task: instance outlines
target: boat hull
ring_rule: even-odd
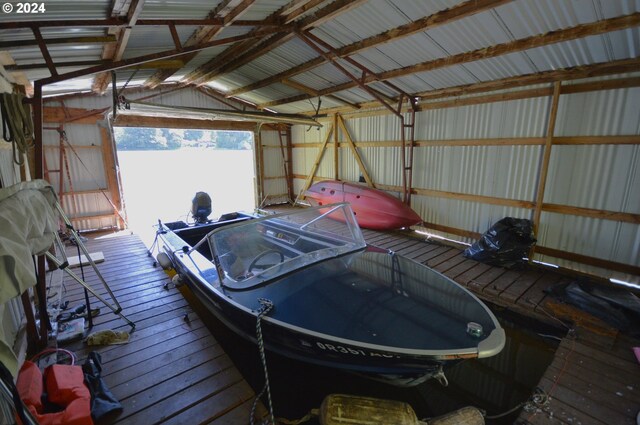
[[[375,230],[389,230],[412,226],[421,222],[421,217],[408,206],[389,194],[383,191],[352,183],[330,180],[314,183],[304,194],[313,206],[326,205],[338,202],[349,202],[354,213],[357,222],[360,227]]]
[[[368,348],[342,341],[312,335],[263,319],[261,325],[265,349],[285,357],[320,366],[343,370],[397,386],[404,387],[414,386],[434,377],[442,375],[445,367],[449,367],[461,361],[464,357],[448,359],[427,358],[418,356],[403,356],[396,353]],[[246,311],[228,302],[227,297],[215,290],[207,290],[197,276],[183,270],[182,276],[186,277],[186,283],[208,310],[214,314],[218,320],[235,333],[251,343],[257,344],[256,327],[258,311]]]
[[[194,293],[217,318],[236,333],[257,344],[256,325],[260,318],[265,349],[287,357],[318,365],[341,369],[404,386],[414,385],[434,376],[441,376],[443,367],[466,359],[491,356],[498,353],[504,345],[504,332],[490,310],[467,290],[436,271],[389,251],[362,244],[355,250],[338,251],[348,239],[342,235],[330,240],[328,231],[338,223],[332,219],[336,211],[327,206],[315,209],[326,221],[313,220],[284,222],[277,216],[239,222],[247,218],[237,218],[226,228],[224,222],[173,231],[167,228],[158,235],[162,251],[168,255],[176,270]],[[251,235],[251,229],[256,230],[254,241],[242,240],[243,249],[258,247],[248,258],[253,258],[249,271],[266,252],[272,255],[278,249],[287,253],[261,273],[230,275],[234,268],[225,264],[237,264],[247,252],[236,250],[238,258],[229,258],[219,252],[235,243],[228,237]],[[478,336],[469,332],[470,323],[484,330]],[[307,249],[313,256],[290,256]],[[346,210],[343,219],[353,221],[352,213]],[[264,312],[265,305],[272,306]]]

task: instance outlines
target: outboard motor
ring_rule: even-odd
[[[208,216],[212,213],[212,205],[210,196],[205,192],[197,192],[192,201],[191,213],[195,220],[196,224],[201,224],[209,222]]]

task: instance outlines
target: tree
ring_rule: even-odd
[[[217,147],[221,149],[225,149],[240,150],[250,149],[251,136],[251,132],[231,131],[217,131]]]
[[[164,132],[157,132],[156,129],[148,128],[126,128],[116,133],[116,145],[119,150],[159,150],[176,149],[181,146],[181,141],[173,138],[170,133],[168,138],[164,136]]]
[[[189,129],[191,130],[185,130],[184,133],[184,139],[186,140],[195,141],[201,139],[204,133],[203,130],[193,130]]]

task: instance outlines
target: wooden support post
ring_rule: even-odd
[[[339,134],[338,127],[338,114],[334,114],[333,127],[334,131],[333,132],[333,145],[334,151],[333,149],[334,157],[334,180],[339,180]]]
[[[45,258],[44,254],[37,257],[37,282],[35,288],[38,301],[38,310],[40,322],[38,340],[38,349],[41,350],[47,346],[48,338],[48,332],[50,328],[50,324],[47,309],[46,277]]]
[[[307,177],[305,184],[301,192],[296,199],[296,203],[300,200],[304,199],[305,197],[304,193],[310,186],[316,173],[325,151],[326,147],[331,136],[333,132],[337,130],[333,125],[328,128],[326,136],[324,141],[319,150],[315,161],[311,171]]]
[[[367,183],[369,187],[375,188],[375,185],[372,180],[357,150],[354,142],[345,124],[343,117],[340,114],[338,122],[348,143],[348,145],[352,152]]]
[[[102,154],[107,186],[113,205],[118,211],[122,211],[122,201],[120,195],[120,189],[118,175],[117,159],[113,147],[113,141],[111,136],[111,132],[109,128],[100,126],[101,142]],[[125,223],[123,219],[119,214],[115,214],[118,224],[119,229],[125,229]]]
[[[533,214],[533,231],[536,238],[538,233],[542,209],[550,159],[553,142],[553,139],[561,89],[561,82],[559,81],[554,83],[554,87],[545,141],[545,145],[543,149],[543,154],[536,194],[535,208]],[[529,258],[531,262],[533,250]]]
[[[34,140],[35,150],[34,154],[35,168],[35,178],[39,179],[43,178],[43,133],[43,113],[42,90],[42,85],[37,80],[34,84],[34,94],[32,106],[33,112],[34,136]]]
[[[254,133],[254,144],[255,150],[254,154],[255,158],[257,171],[256,176],[255,199],[255,203],[257,207],[262,207],[262,200],[266,197],[264,186],[264,167],[263,150],[261,138],[261,124],[257,124]]]
[[[293,201],[294,197],[293,162],[292,136],[292,126],[287,126],[286,148],[287,156],[287,161],[286,165],[287,175],[288,199]]]

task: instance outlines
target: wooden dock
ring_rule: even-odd
[[[640,410],[640,365],[632,350],[632,346],[640,346],[640,341],[617,335],[616,331],[596,318],[569,306],[559,304],[544,292],[549,286],[571,280],[568,276],[553,271],[527,268],[516,271],[490,266],[465,258],[460,248],[417,239],[401,232],[380,232],[363,230],[367,243],[391,250],[430,266],[465,286],[484,300],[527,316],[557,326],[560,319],[573,321],[577,329],[562,339],[553,361],[537,385],[549,399],[533,410],[523,410],[516,423],[536,425],[548,424],[587,425],[634,425]]]
[[[158,268],[154,268],[145,247],[135,235],[88,241],[89,252],[102,251],[106,261],[99,266],[123,307],[123,311],[137,326],[129,344],[94,348],[103,356],[105,380],[125,408],[110,424],[185,423],[247,424],[254,393],[182,294],[174,288],[164,289],[170,279]],[[564,337],[553,360],[538,385],[550,399],[537,409],[522,411],[516,423],[529,425],[550,424],[634,424],[640,405],[640,367],[630,348],[640,343],[610,333],[606,330],[595,334],[578,329],[577,335]],[[363,230],[367,243],[391,250],[438,270],[493,304],[551,324],[558,325],[554,301],[543,291],[553,284],[569,280],[568,276],[537,268],[514,271],[485,265],[463,257],[460,248],[418,238],[404,232],[379,232]],[[93,298],[91,307],[100,307],[102,313],[95,320],[95,330],[105,329],[128,330],[128,325]],[[73,306],[84,302],[82,287],[66,278],[66,297]],[[77,352],[81,362],[92,348],[76,341],[66,347]],[[87,272],[87,280],[96,286],[96,277]],[[588,325],[596,322],[583,319]]]
[[[102,251],[106,260],[97,266],[123,308],[122,313],[137,325],[127,344],[90,347],[80,341],[59,346],[76,352],[80,365],[91,351],[98,351],[102,356],[104,381],[123,406],[123,411],[105,423],[112,424],[225,424],[248,423],[255,394],[211,333],[180,292],[174,287],[164,288],[170,280],[160,267],[153,268],[153,259],[147,255],[147,249],[137,236],[128,235],[86,241],[89,252]],[[95,318],[92,332],[105,329],[131,330],[125,322],[95,298],[91,297],[91,308],[100,308],[100,314]],[[65,274],[63,300],[69,300],[69,309],[85,302],[82,287]],[[84,266],[86,280],[103,296],[109,300],[106,290],[99,284],[94,272]],[[67,247],[68,255],[77,255],[75,247]],[[73,268],[74,273],[80,274],[80,268]],[[264,414],[264,408],[260,404],[259,413]]]
[[[635,425],[637,416],[640,411],[640,366],[631,349],[633,345],[639,343],[620,337],[611,348],[607,348],[589,345],[589,335],[578,332],[577,338],[567,337],[563,339],[557,350],[553,361],[537,386],[550,396],[548,403],[540,409],[521,412],[517,423],[534,425],[551,424]]]

